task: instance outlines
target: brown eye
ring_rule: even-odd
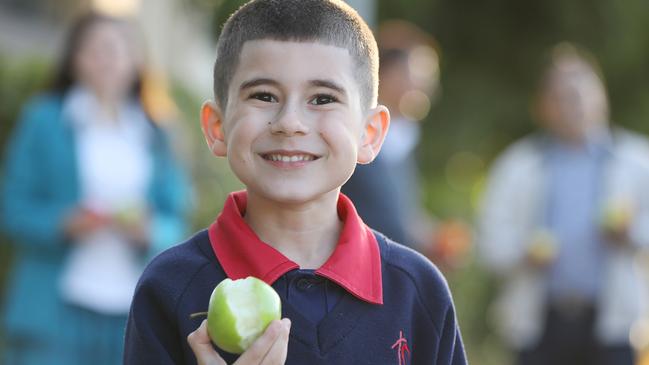
[[[333,103],[338,101],[338,100],[335,96],[326,94],[317,94],[310,102],[310,104],[315,105],[323,105]]]
[[[251,95],[250,98],[253,99],[259,100],[263,102],[267,102],[271,103],[273,102],[277,102],[277,100],[273,94],[265,92],[259,92]]]

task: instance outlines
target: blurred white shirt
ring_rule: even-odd
[[[144,209],[152,172],[152,158],[149,151],[152,128],[140,107],[135,103],[125,106],[119,110],[117,120],[103,120],[93,94],[78,88],[70,91],[65,101],[64,112],[69,119],[75,132],[77,163],[82,205],[100,214],[112,215],[129,209]],[[143,268],[142,260],[137,251],[124,235],[112,227],[107,227],[81,238],[72,249],[61,279],[62,296],[69,302],[104,314],[123,314],[128,312],[135,287]]]

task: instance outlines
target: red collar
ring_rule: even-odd
[[[290,260],[271,246],[261,241],[243,219],[248,197],[244,190],[229,195],[221,212],[214,223],[209,228],[209,236],[214,253],[230,279],[237,279],[254,276],[271,284],[288,271],[299,268],[298,264]],[[382,289],[381,262],[378,244],[373,233],[362,221],[349,198],[340,193],[337,206],[339,217],[345,222],[337,245],[332,255],[315,273],[335,282],[360,299],[375,304],[383,304]]]

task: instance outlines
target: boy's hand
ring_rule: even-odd
[[[276,320],[271,323],[262,336],[257,339],[239,358],[233,365],[283,365],[286,359],[289,333],[291,324],[289,319],[285,318],[280,321]],[[193,332],[188,336],[187,340],[197,359],[198,365],[227,365],[214,349],[207,331],[207,320],[204,320],[198,329]]]

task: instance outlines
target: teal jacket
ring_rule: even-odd
[[[62,112],[62,96],[44,95],[34,99],[27,104],[7,146],[4,177],[0,207],[0,222],[4,231],[14,246],[14,258],[5,296],[3,325],[9,336],[59,336],[65,327],[66,320],[58,290],[58,281],[70,246],[62,232],[62,221],[70,211],[78,205],[80,194],[75,153],[74,132]],[[152,239],[149,251],[142,258],[147,260],[181,240],[185,232],[185,218],[188,207],[188,185],[185,177],[173,157],[166,135],[156,127],[151,145],[154,164],[148,199],[152,212],[150,232]]]

